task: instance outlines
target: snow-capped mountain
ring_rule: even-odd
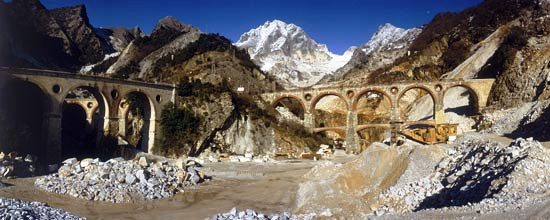
[[[378,28],[377,32],[373,35],[371,39],[360,49],[367,54],[371,53],[376,52],[400,49],[407,47],[418,35],[422,30],[418,28],[405,29],[396,27],[391,24],[387,23]]]
[[[380,26],[367,43],[360,47],[354,52],[352,57],[347,64],[342,67],[333,74],[329,75],[322,79],[320,83],[325,83],[333,81],[338,81],[344,79],[353,79],[359,77],[365,77],[375,70],[392,63],[398,58],[406,54],[410,45],[416,38],[422,30],[418,28],[405,29],[396,27],[388,23]]]
[[[293,24],[288,24],[279,20],[267,21],[262,25],[243,34],[238,41],[234,45],[240,48],[247,50],[254,62],[261,66],[262,70],[268,72],[278,79],[281,84],[288,88],[299,87],[307,87],[315,84],[326,75],[332,73],[344,65],[350,60],[355,48],[351,48],[342,55],[338,55],[329,51],[326,45],[318,43],[314,40],[300,27]]]

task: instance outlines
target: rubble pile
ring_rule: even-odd
[[[291,213],[285,212],[276,214],[266,215],[260,212],[257,212],[253,210],[249,209],[239,211],[237,208],[232,208],[229,212],[223,213],[218,214],[208,219],[211,220],[307,220],[314,219],[314,215],[300,215],[300,216],[289,214]]]
[[[272,162],[274,161],[270,156],[266,155],[254,155],[251,153],[246,153],[243,155],[234,155],[222,154],[210,151],[210,149],[206,149],[199,157],[189,157],[188,159],[196,162],[200,164],[210,163],[214,163],[226,161],[233,162],[246,162],[263,163]]]
[[[13,152],[6,154],[0,151],[0,177],[8,178],[19,177],[27,177],[36,176],[37,170],[35,163],[36,161],[36,157],[30,155],[26,155],[25,157],[18,156],[17,152]]]
[[[486,128],[485,132],[489,133],[504,134],[508,134],[513,132],[519,129],[525,125],[531,123],[536,120],[544,114],[545,110],[550,107],[550,99],[545,101],[538,101],[534,102],[526,103],[517,107],[512,108],[503,110],[497,110],[489,112],[484,113],[481,121],[480,122],[482,128]]]
[[[61,220],[71,220],[84,219],[77,216],[71,214],[63,210],[50,207],[43,203],[37,202],[29,202],[13,199],[4,198],[0,198],[0,219],[38,219]]]
[[[195,164],[190,164],[180,167],[165,161],[153,163],[142,157],[138,160],[125,160],[121,158],[117,158],[102,162],[98,159],[83,159],[81,162],[74,158],[65,160],[57,173],[39,178],[35,181],[35,185],[44,190],[60,194],[64,194],[83,199],[99,201],[106,201],[116,203],[129,202],[136,198],[141,199],[157,199],[170,197],[179,192],[183,191],[185,187],[198,184],[204,180],[205,176],[195,168]]]
[[[538,142],[530,138],[526,139],[520,138],[515,140],[508,146],[496,142],[492,142],[479,138],[465,140],[447,151],[447,156],[436,166],[434,171],[428,176],[412,182],[404,186],[392,187],[379,197],[383,205],[373,213],[379,215],[389,212],[408,212],[426,209],[442,208],[447,209],[473,208],[478,212],[492,212],[508,208],[522,208],[535,201],[541,196],[550,191],[550,150],[545,148]]]

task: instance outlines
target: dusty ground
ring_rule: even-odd
[[[220,163],[207,165],[202,169],[215,177],[209,182],[205,183],[194,189],[189,189],[184,193],[168,199],[130,204],[116,204],[101,202],[86,201],[67,196],[44,192],[34,187],[33,183],[35,178],[24,178],[4,181],[12,186],[0,190],[0,197],[5,197],[44,202],[53,207],[61,208],[74,214],[92,219],[203,219],[221,212],[225,212],[234,207],[242,209],[251,208],[268,213],[292,210],[294,203],[296,190],[303,175],[311,169],[318,162],[312,161],[295,160],[261,164],[251,163]],[[345,161],[349,158],[339,158],[338,161]]]
[[[219,163],[206,165],[202,170],[214,176],[212,181],[203,184],[196,188],[189,189],[184,193],[168,199],[130,204],[116,204],[101,202],[92,202],[46,192],[36,189],[33,184],[35,178],[28,178],[9,180],[4,181],[14,186],[0,189],[0,197],[5,197],[44,202],[55,208],[61,208],[74,214],[92,219],[203,219],[221,212],[225,212],[234,207],[242,209],[250,208],[267,213],[286,211],[292,211],[295,206],[295,198],[299,183],[304,180],[303,175],[319,162],[311,161],[296,160],[262,164],[250,163]],[[550,197],[533,206],[523,210],[516,210],[504,213],[481,214],[474,212],[453,212],[437,210],[428,210],[415,213],[383,216],[383,219],[493,219],[550,219]],[[509,144],[510,138],[496,136],[492,138]],[[350,157],[334,159],[338,162],[350,161]],[[542,144],[550,148],[550,141]]]

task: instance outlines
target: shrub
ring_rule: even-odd
[[[199,126],[201,121],[190,108],[180,108],[171,103],[163,107],[160,125],[161,129],[161,135],[158,147],[156,146],[154,150],[157,153],[162,154],[167,156],[174,155],[178,156],[188,152],[191,147],[197,139],[197,134],[196,130]]]

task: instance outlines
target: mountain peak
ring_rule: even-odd
[[[345,64],[351,58],[352,52],[342,55],[336,55],[330,52],[326,45],[318,43],[314,40],[300,27],[294,24],[275,19],[271,21],[267,21],[262,25],[243,34],[235,44],[238,47],[247,50],[253,60],[262,67],[262,70],[269,72],[281,80],[284,85],[288,87],[299,87],[310,86],[319,81],[324,75],[329,74]]]
[[[386,29],[395,29],[399,28],[395,26],[390,23],[386,23],[382,25],[381,24],[378,28],[378,31]]]
[[[384,49],[385,50],[398,49],[403,46],[407,43],[411,41],[420,33],[421,29],[416,28],[406,29],[400,28],[393,25],[389,23],[385,23],[384,25],[380,25],[369,41],[364,45],[362,50],[367,54]]]
[[[196,28],[190,25],[184,23],[172,16],[167,16],[163,18],[159,20],[159,21],[155,27],[152,32],[154,33],[159,31],[162,30],[166,30],[166,29],[175,31],[180,32],[189,32],[193,30],[197,30]]]

